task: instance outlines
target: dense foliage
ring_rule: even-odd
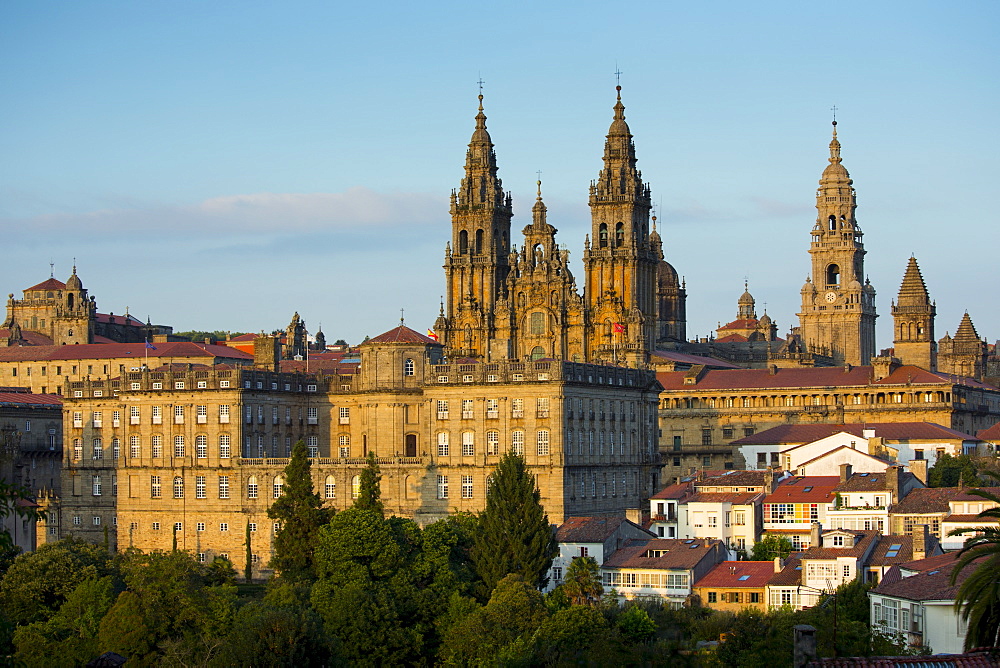
[[[211,331],[193,330],[179,332],[173,332],[172,336],[181,338],[185,338],[197,343],[202,343],[205,339],[209,339],[214,343],[220,341],[224,341],[229,337],[243,336],[244,332],[232,332],[220,330]]]
[[[954,487],[962,485],[978,485],[980,465],[976,457],[968,454],[962,454],[955,456],[944,453],[937,457],[935,463],[928,471],[928,487]]]

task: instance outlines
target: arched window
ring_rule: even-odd
[[[476,232],[475,243],[475,254],[480,255],[483,251],[483,230],[479,228]]]
[[[182,476],[175,476],[173,480],[173,497],[179,499],[184,498],[184,482]]]
[[[542,358],[546,355],[544,350],[541,346],[537,346],[532,349],[530,356],[532,361],[537,360]]]
[[[608,227],[606,223],[602,223],[599,228],[599,248],[608,248]]]
[[[404,362],[404,376],[413,376],[415,372],[415,364],[413,359],[407,358]]]
[[[67,306],[71,311],[74,307],[74,295],[71,293],[67,295]],[[70,335],[72,335],[72,330],[69,331]]]
[[[256,476],[252,476],[248,479],[247,486],[247,499],[254,499],[258,498],[258,482]]]
[[[335,479],[333,475],[327,475],[325,481],[325,499],[336,499],[336,483]]]
[[[622,222],[616,223],[615,234],[615,246],[620,247],[624,245],[624,226]]]
[[[837,226],[837,223],[835,215],[830,215],[828,220],[829,228],[830,231],[836,230]]]
[[[357,499],[360,495],[361,484],[360,480],[360,476],[354,475],[351,481],[351,493],[352,499]]]
[[[458,251],[460,255],[464,255],[468,250],[468,233],[465,229],[459,232],[459,246]]]
[[[840,282],[840,267],[836,264],[830,264],[827,269],[827,274],[826,276],[828,285],[838,285]]]
[[[274,477],[273,482],[273,498],[277,499],[281,497],[283,489],[283,479],[280,475]]]

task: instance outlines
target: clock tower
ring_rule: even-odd
[[[830,357],[836,364],[868,365],[875,352],[875,291],[864,275],[862,233],[855,217],[856,195],[850,175],[842,164],[836,124],[834,120],[829,162],[820,179],[816,205],[818,216],[811,233],[810,250],[812,271],[801,291],[802,305],[799,315],[801,337],[810,352]]]

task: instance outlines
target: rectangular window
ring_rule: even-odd
[[[307,424],[312,425],[318,425],[318,407],[307,407]],[[274,418],[276,424],[278,420],[277,412],[277,408],[275,408],[275,413]]]
[[[524,455],[524,437],[525,435],[523,431],[518,430],[511,433],[512,442],[512,451],[515,455],[522,456]]]
[[[82,411],[73,411],[72,416],[73,428],[82,428],[83,426],[82,415]]]
[[[438,433],[438,456],[444,457],[449,455],[450,453],[448,433],[444,432]]]
[[[545,397],[536,399],[536,417],[541,418],[545,418],[549,417],[549,398]]]
[[[449,407],[448,400],[437,400],[436,403],[437,415],[437,419],[442,420],[449,419]]]
[[[206,498],[206,480],[205,476],[196,476],[196,499],[202,499]]]
[[[160,406],[151,406],[152,424],[162,424],[162,410]]]
[[[499,417],[498,399],[486,399],[486,417],[489,419],[495,419]]]
[[[712,432],[711,428],[702,428],[702,445],[712,445]]]
[[[201,532],[205,531],[205,523],[203,522],[198,522],[196,526],[196,531]]]
[[[130,424],[140,424],[140,406],[130,406]],[[138,389],[137,387],[132,389]]]
[[[162,494],[162,489],[161,480],[160,476],[150,476],[150,488],[151,498],[161,498]]]
[[[713,592],[708,592],[707,597],[708,603],[716,603],[717,601],[717,592],[711,591]]]
[[[174,408],[174,424],[184,424],[184,406],[180,405],[176,405]]]
[[[473,400],[471,399],[462,399],[462,419],[471,419],[474,417]]]
[[[469,499],[473,498],[473,477],[470,475],[463,475],[461,478],[462,485],[461,489],[462,499]]]
[[[437,499],[447,499],[449,495],[448,482],[448,476],[444,475],[437,475]]]
[[[229,459],[231,456],[231,439],[229,434],[224,433],[219,435],[219,455],[221,459]]]
[[[339,424],[350,424],[350,407],[339,407]]]
[[[207,405],[197,405],[196,408],[196,422],[199,424],[205,424],[207,421]]]
[[[183,435],[176,435],[174,438],[174,456],[179,458],[185,456],[185,443]]]
[[[219,528],[220,532],[227,532],[229,528],[227,523],[220,523],[220,524]]]
[[[92,496],[101,496],[102,492],[101,483],[101,479],[99,475],[94,475],[92,478]]]
[[[139,458],[141,450],[140,441],[140,435],[134,434],[129,436],[129,445],[130,443],[129,452],[130,458],[135,459]]]
[[[92,444],[93,449],[92,452],[92,458],[95,460],[99,460],[103,459],[103,444],[101,438],[94,438]]]
[[[229,479],[229,475],[223,475],[218,478],[219,499],[228,499],[230,494]]]
[[[549,456],[549,430],[539,430],[537,433],[537,456]]]
[[[92,411],[92,418],[94,428],[99,428],[103,426],[102,411]]]
[[[487,455],[494,456],[499,455],[499,432],[495,431],[488,431],[486,437]]]
[[[308,436],[306,440],[307,440],[308,457],[313,458],[318,457],[318,436]]]
[[[468,457],[474,456],[475,452],[474,441],[474,432],[464,432],[462,435],[462,455]]]
[[[219,405],[219,423],[230,423],[230,405]]]
[[[511,400],[511,416],[514,418],[522,418],[524,414],[524,402],[523,398],[515,398]]]

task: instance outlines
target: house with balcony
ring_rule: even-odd
[[[593,557],[600,567],[612,553],[631,540],[647,540],[653,537],[651,533],[624,517],[608,515],[592,517],[570,517],[556,531],[558,554],[553,560],[548,574],[549,582],[546,591],[550,591],[563,582],[566,571],[574,558],[581,557]]]
[[[836,529],[824,532],[819,524],[815,523],[811,528],[810,547],[797,555],[799,561],[791,573],[782,572],[773,577],[768,587],[768,600],[771,607],[791,606],[796,609],[811,607],[819,603],[824,595],[835,591],[841,585],[852,581],[863,575],[880,537],[875,531],[855,531]],[[794,598],[789,595],[794,592]]]
[[[669,485],[650,497],[650,523],[649,530],[655,535],[661,538],[675,538],[679,537],[678,528],[679,508],[687,499],[694,494],[694,480],[688,480]]]
[[[977,516],[981,512],[995,507],[999,505],[972,493],[970,489],[963,488],[949,500],[949,513],[941,520],[942,542],[944,549],[949,550],[961,549],[966,539],[982,532],[975,529],[985,526],[999,526],[997,521],[988,521]],[[1000,487],[986,487],[980,488],[995,495],[1000,495]],[[966,533],[954,536],[948,535],[957,530],[966,530]]]
[[[771,493],[766,495],[763,500],[763,533],[783,536],[791,540],[794,550],[802,550],[811,547],[812,524],[826,522],[826,514],[835,497],[835,488],[841,482],[838,476],[794,476],[783,480]]]
[[[910,491],[926,486],[910,472],[904,472],[901,466],[890,466],[882,473],[854,472],[851,464],[845,463],[840,465],[840,482],[835,486],[833,504],[827,511],[825,525],[831,528],[840,528],[885,533],[889,531],[889,507],[903,499]]]
[[[695,584],[727,556],[725,546],[721,541],[701,539],[651,539],[629,541],[607,558],[601,569],[605,591],[615,589],[620,601],[650,599],[662,601],[673,607],[681,607],[691,594]]]
[[[955,596],[960,586],[973,571],[972,567],[964,569],[952,585],[951,576],[955,554],[951,553],[935,559],[934,567],[905,577],[898,566],[889,570],[883,580],[868,594],[873,628],[897,637],[913,647],[928,647],[936,654],[963,652],[967,626],[955,604]]]

